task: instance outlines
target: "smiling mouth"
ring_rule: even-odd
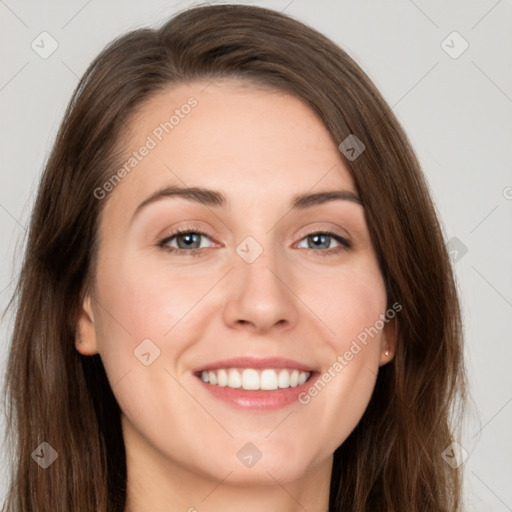
[[[233,389],[240,389],[251,391],[267,390],[269,391],[281,389],[294,388],[303,384],[311,377],[312,372],[289,368],[284,368],[277,369],[269,368],[263,369],[243,368],[222,368],[213,370],[205,370],[197,373],[196,376],[201,379],[204,383],[219,387],[225,387]]]

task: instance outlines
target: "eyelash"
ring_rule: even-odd
[[[205,248],[199,248],[188,250],[169,247],[167,243],[180,234],[197,234],[211,238],[209,234],[200,229],[184,227],[178,229],[158,243],[158,246],[165,251],[171,253],[175,253],[193,257],[200,256],[202,252]],[[307,237],[320,234],[329,236],[336,240],[341,245],[332,249],[320,250],[309,248],[307,250],[312,251],[323,256],[327,256],[336,255],[342,252],[348,251],[352,249],[352,244],[346,239],[333,231],[325,230],[318,231],[314,231],[305,235],[300,241]]]

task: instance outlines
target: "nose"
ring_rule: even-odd
[[[235,264],[235,270],[232,274],[228,297],[225,303],[223,313],[224,321],[229,327],[237,329],[247,329],[254,332],[265,333],[273,329],[288,330],[296,324],[298,316],[297,303],[297,298],[293,291],[293,286],[289,272],[284,272],[284,265],[277,266],[275,259],[269,259],[265,253],[254,262],[248,263],[240,258]]]

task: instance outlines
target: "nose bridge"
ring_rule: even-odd
[[[266,248],[254,261],[249,262],[243,259],[237,263],[236,267],[241,278],[240,282],[240,286],[249,290],[251,294],[283,293],[283,286],[282,281],[277,278],[276,267],[281,267],[284,265],[278,265],[276,259],[275,250]]]
[[[259,236],[259,241],[253,236],[247,236],[237,245],[234,261],[233,285],[225,306],[225,320],[232,325],[250,324],[254,330],[268,329],[277,324],[290,326],[296,322],[297,314],[294,296],[285,284],[291,277],[291,273],[286,270],[286,260],[275,245],[272,236]]]
[[[254,297],[258,295],[267,296],[266,300],[277,299],[278,296],[286,294],[282,280],[286,277],[284,276],[279,280],[278,273],[284,271],[285,265],[272,239],[272,236],[266,236],[264,241],[260,235],[261,244],[252,236],[248,236],[237,246],[236,251],[238,256],[238,260],[235,265],[237,272],[241,277],[239,285],[244,292],[252,294]]]

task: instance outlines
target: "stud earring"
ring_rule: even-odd
[[[384,353],[384,354],[387,358],[390,354],[390,351],[388,350],[387,349]]]

